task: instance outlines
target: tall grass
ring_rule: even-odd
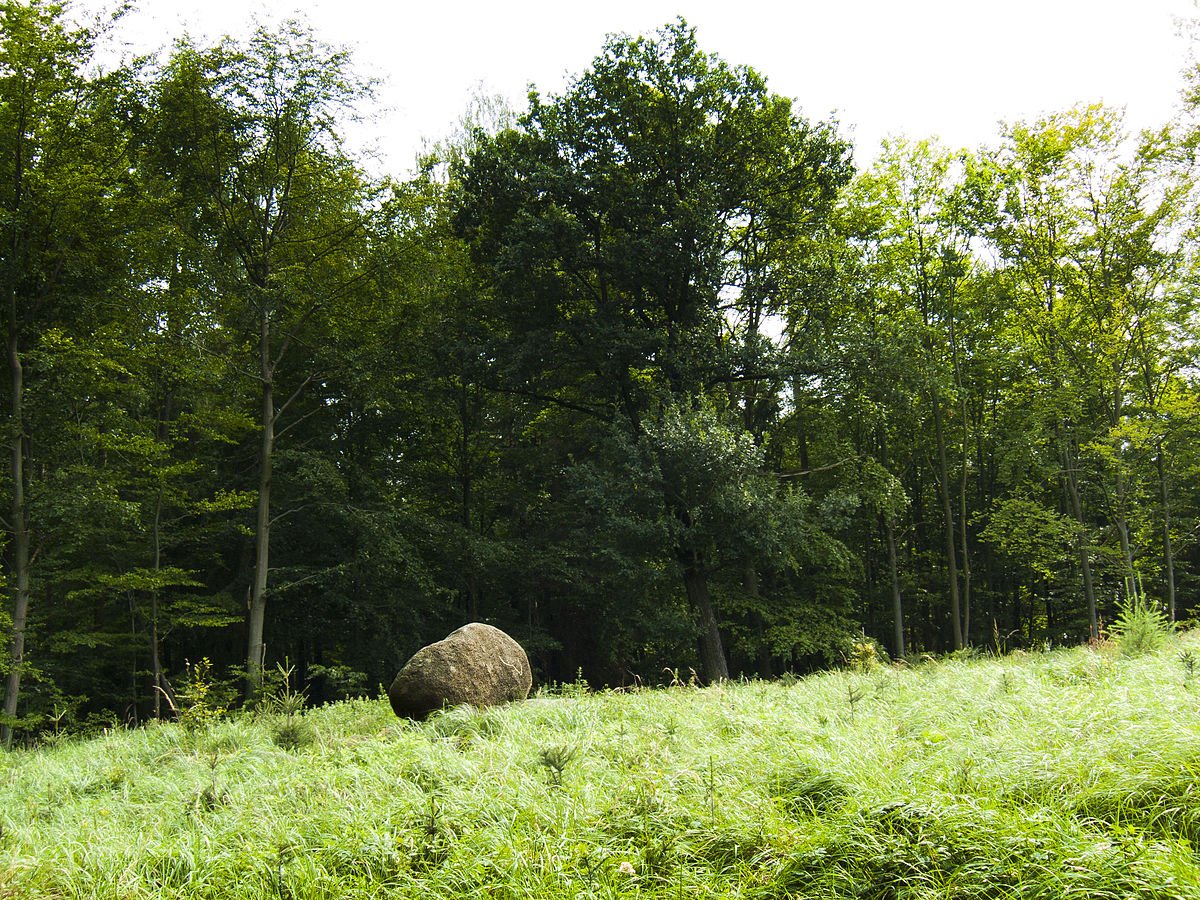
[[[617,693],[543,693],[526,703],[485,711],[451,709],[420,725],[395,719],[385,700],[346,703],[300,713],[313,739],[291,751],[276,744],[270,722],[246,718],[192,728],[164,725],[0,756],[0,897],[327,898],[449,897],[564,898],[1200,898],[1200,698],[1182,660],[1198,645],[1186,634],[1158,651],[1132,657],[1104,648],[821,674],[789,685],[754,682]]]

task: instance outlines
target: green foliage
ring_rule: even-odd
[[[335,665],[327,666],[314,664],[309,666],[308,672],[311,679],[321,679],[325,681],[326,693],[331,695],[336,699],[347,699],[364,696],[368,690],[368,674],[343,665]]]
[[[177,693],[179,703],[178,716],[180,724],[188,731],[206,731],[226,716],[235,693],[231,685],[218,679],[214,672],[211,660],[206,656],[194,663],[187,663]]]
[[[557,787],[563,787],[563,771],[575,760],[579,753],[578,747],[563,745],[554,745],[542,749],[539,753],[539,763],[546,769],[551,783]]]
[[[819,227],[848,171],[847,148],[830,124],[809,124],[752,69],[732,66],[699,50],[693,29],[680,20],[644,38],[611,37],[596,60],[558,96],[531,95],[530,109],[514,128],[483,140],[458,168],[455,225],[495,295],[493,336],[478,352],[495,360],[490,378],[528,403],[526,440],[531,458],[549,480],[558,472],[589,473],[611,461],[602,445],[622,440],[630,449],[637,482],[621,486],[611,470],[598,473],[627,496],[603,504],[649,535],[666,531],[671,537],[655,546],[642,542],[641,565],[655,571],[674,569],[700,639],[699,667],[710,680],[729,675],[712,587],[716,573],[736,562],[767,555],[778,570],[790,569],[796,493],[777,490],[751,428],[735,413],[742,389],[765,396],[779,378],[779,353],[768,349],[755,322],[779,302],[772,287],[800,266],[795,248]],[[724,291],[733,279],[741,288],[745,314],[731,315]]]
[[[296,689],[293,683],[296,668],[286,662],[277,664],[274,678],[264,680],[258,700],[258,706],[268,719],[271,736],[276,745],[286,750],[295,750],[310,746],[316,740],[316,733],[312,724],[304,714],[307,698],[304,691]]]
[[[888,662],[888,655],[882,646],[874,640],[861,635],[859,638],[850,642],[846,657],[847,664],[851,670],[863,674],[869,674],[877,671]]]
[[[1184,684],[1188,687],[1192,686],[1196,677],[1198,668],[1200,668],[1200,657],[1193,651],[1189,649],[1180,652],[1179,657],[1180,663],[1184,673]]]
[[[345,139],[350,116],[372,94],[348,56],[298,21],[209,45],[181,39],[159,58],[105,70],[107,32],[78,27],[63,3],[0,0],[0,282],[5,329],[3,514],[5,693],[0,735],[30,741],[168,716],[171,702],[198,739],[220,729],[237,701],[212,675],[240,665],[254,687],[265,659],[302,661],[258,698],[279,745],[323,753],[306,703],[363,695],[417,649],[467,620],[493,621],[522,641],[543,684],[581,679],[548,700],[588,700],[582,686],[699,682],[851,664],[823,721],[868,723],[889,675],[880,639],[911,657],[963,647],[1029,647],[1099,636],[1103,602],[1139,573],[1172,622],[1193,619],[1200,498],[1200,394],[1196,382],[1196,117],[1132,138],[1118,112],[1093,105],[1006,126],[991,147],[964,154],[925,140],[889,140],[870,168],[855,175],[836,121],[809,121],[757,71],[705,52],[682,19],[641,37],[612,36],[557,95],[534,91],[520,114],[480,102],[414,178],[375,181]],[[699,855],[741,866],[762,835],[719,819],[720,766],[704,763],[710,836],[684,824],[638,848],[570,852],[590,865],[586,889],[658,889]],[[889,830],[920,820],[936,831],[962,812],[936,803],[885,811],[885,798],[857,831],[931,880],[929,859],[957,861],[954,842],[910,845]],[[402,881],[407,848],[430,870],[444,864],[458,835],[439,795],[436,836],[390,835],[370,865]],[[256,865],[277,895],[309,857],[302,836],[284,834]],[[1116,626],[1124,654],[1156,646],[1165,624],[1139,595]],[[438,736],[461,750],[500,736],[496,720],[447,717]],[[229,812],[236,763],[223,757],[202,812]],[[181,891],[201,864],[164,854],[147,868]],[[1099,656],[1058,673],[1064,685],[1108,679],[1118,662]],[[594,762],[595,747],[542,735],[528,747],[580,746],[562,793]],[[654,818],[651,789],[633,814]]]
[[[1013,561],[1026,566],[1035,573],[1046,578],[1053,578],[1068,558],[1078,534],[1078,526],[1067,518],[1028,499],[1013,497],[997,501],[987,516],[987,524],[980,537]]]
[[[1111,627],[1111,633],[1121,653],[1128,656],[1138,656],[1158,650],[1168,642],[1173,630],[1172,626],[1157,603],[1139,589],[1129,593],[1119,606],[1119,612]]]

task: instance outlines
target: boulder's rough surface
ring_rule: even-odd
[[[393,709],[399,717],[421,719],[443,707],[463,704],[484,707],[527,698],[532,682],[531,667],[526,653],[514,639],[499,629],[482,623],[472,623],[459,628],[444,639],[420,649],[398,673],[387,692]]]

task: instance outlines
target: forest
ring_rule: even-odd
[[[83,25],[53,0],[0,0],[0,301],[3,305],[3,702],[0,741],[53,729],[170,717],[186,690],[224,691],[228,705],[250,700],[281,666],[293,670],[314,703],[375,692],[417,648],[472,620],[501,626],[526,647],[539,680],[617,686],[815,671],[872,642],[894,657],[1082,643],[1100,637],[1122,609],[1141,604],[1183,624],[1195,615],[1200,563],[1200,386],[1197,382],[1196,249],[1200,77],[1182,72],[1179,114],[1156,130],[1129,134],[1119,110],[1089,105],[998,127],[992,144],[969,151],[898,137],[862,166],[835,119],[811,120],[753,69],[707,53],[682,19],[646,37],[612,36],[559,95],[531,92],[523,111],[478,101],[413,174],[380,178],[348,147],[347,130],[373,99],[351,58],[299,21],[207,45],[181,39],[155,56],[114,62],[103,24]]]

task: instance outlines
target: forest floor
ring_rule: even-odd
[[[385,699],[345,702],[300,713],[152,726],[0,755],[0,898],[438,898],[447,897],[562,898],[1200,898],[1200,635],[1192,631],[1148,655],[1124,656],[1113,646],[833,671],[796,680],[604,693],[569,684],[524,703],[486,711],[452,709],[419,724],[395,719]]]

